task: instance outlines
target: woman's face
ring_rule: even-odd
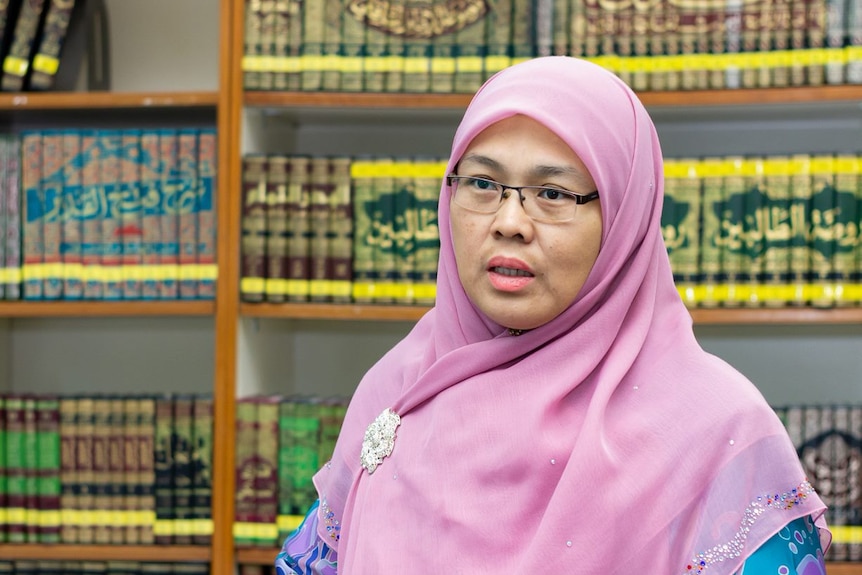
[[[534,221],[526,214],[516,191],[507,190],[508,199],[504,199],[496,213],[485,214],[467,210],[450,200],[452,238],[460,280],[472,302],[491,319],[502,326],[515,329],[531,329],[546,323],[561,313],[575,300],[598,255],[602,236],[601,199],[577,206],[574,219],[563,222]],[[555,134],[535,120],[519,115],[496,122],[478,134],[466,150],[456,169],[457,175],[487,178],[510,186],[544,186],[560,188],[584,195],[596,191],[596,185],[580,158]]]

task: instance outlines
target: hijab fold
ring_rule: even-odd
[[[822,526],[823,545],[828,545],[822,502],[808,484],[784,427],[752,383],[727,364],[702,350],[694,338],[690,316],[677,294],[659,227],[664,183],[661,151],[654,125],[634,93],[614,75],[587,61],[558,56],[530,60],[497,73],[475,94],[454,137],[447,173],[451,172],[476,134],[499,120],[521,113],[539,122],[561,137],[585,163],[601,194],[603,234],[599,256],[576,300],[555,319],[516,338],[485,316],[469,301],[457,275],[449,223],[450,189],[443,184],[439,204],[440,253],[436,303],[407,336],[366,373],[353,396],[333,458],[314,478],[321,499],[320,534],[337,550],[341,575],[528,572],[567,573],[732,574],[752,551],[791,520],[810,515]],[[366,428],[387,407],[402,417],[392,452],[371,475],[361,467],[359,457]]]

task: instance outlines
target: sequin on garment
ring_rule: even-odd
[[[396,428],[400,425],[400,416],[387,407],[369,426],[365,433],[360,458],[361,464],[370,474],[374,472],[383,459],[391,454],[394,446]]]
[[[747,506],[739,529],[731,541],[714,547],[704,552],[700,553],[688,564],[683,572],[686,575],[700,575],[705,574],[709,567],[728,559],[740,557],[744,550],[747,537],[752,527],[760,516],[769,509],[780,510],[788,510],[804,503],[808,496],[814,493],[814,489],[808,481],[804,481],[797,487],[787,492],[780,494],[767,494],[760,496]]]

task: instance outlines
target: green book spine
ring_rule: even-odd
[[[552,36],[552,53],[555,55],[569,55],[571,11],[571,6],[572,2],[569,0],[554,0],[553,5]]]
[[[110,519],[109,523],[112,527],[109,531],[109,539],[111,544],[126,544],[125,533],[125,527],[129,524],[130,516],[126,508],[127,497],[126,493],[125,430],[126,432],[125,420],[126,414],[124,397],[117,395],[111,395],[108,399],[108,423],[107,454],[109,506]]]
[[[586,53],[586,39],[587,19],[586,4],[585,0],[569,0],[569,46],[568,55],[575,57],[583,57]],[[655,39],[655,35],[650,34],[650,40]]]
[[[294,33],[292,23],[300,22],[299,13],[299,8],[289,0],[278,0],[274,1],[272,64],[273,72],[272,88],[277,91],[284,91],[288,89],[286,67],[289,63],[289,46],[291,42],[291,34]],[[300,28],[298,33],[302,33]]]
[[[350,173],[352,160],[350,157],[336,157],[331,159],[334,190],[330,197],[329,214],[327,225],[327,233],[329,249],[328,258],[330,269],[326,272],[330,279],[331,298],[333,302],[342,303],[347,303],[351,302],[352,284],[353,216],[351,193],[351,177]]]
[[[141,299],[140,269],[142,262],[142,245],[141,222],[142,200],[140,184],[140,152],[141,130],[122,130],[121,138],[119,194],[126,209],[119,210],[119,217],[122,233],[122,255],[121,259],[122,279],[122,299],[127,300]]]
[[[265,296],[266,268],[266,244],[267,222],[266,185],[267,158],[261,154],[243,157],[242,177],[241,272],[240,294],[243,301],[254,302],[264,301]]]
[[[99,130],[100,157],[99,162],[100,177],[99,182],[100,192],[107,201],[101,220],[101,268],[102,294],[104,299],[113,301],[122,299],[122,270],[121,266],[122,250],[122,241],[121,222],[119,218],[120,206],[109,199],[116,198],[120,176],[120,166],[119,155],[121,148],[121,132],[117,130]]]
[[[700,249],[701,182],[699,161],[693,158],[682,158],[666,165],[666,174],[668,174],[669,191],[665,207],[670,207],[668,217],[663,225],[664,238],[671,262],[677,288],[686,306],[694,308],[698,305],[696,287],[700,280],[700,267],[699,263]]]
[[[290,159],[286,156],[268,156],[268,165],[266,179],[266,230],[265,243],[266,265],[265,295],[267,302],[284,302],[287,298],[288,254],[288,199],[287,192],[290,173]]]
[[[188,545],[192,543],[193,527],[193,513],[192,508],[193,486],[192,449],[193,439],[193,406],[194,398],[190,395],[177,395],[174,400],[173,405],[172,460],[174,524],[173,543],[180,545]]]
[[[61,527],[60,504],[61,491],[60,474],[61,465],[60,460],[60,399],[54,396],[42,396],[37,398],[35,406],[37,421],[37,489],[40,506],[38,529],[38,543],[59,543]]]
[[[316,473],[320,466],[319,451],[320,422],[318,404],[308,400],[298,400],[293,403],[292,409],[287,416],[281,418],[280,424],[283,428],[281,436],[286,442],[280,467],[282,473],[286,474],[290,482],[290,513],[296,515],[304,515],[317,496],[311,477]]]
[[[403,17],[404,40],[403,45],[403,91],[414,93],[428,93],[431,88],[430,81],[431,51],[433,32],[429,19],[425,18],[415,5],[406,5]]]
[[[217,192],[216,188],[217,170],[217,137],[214,129],[201,129],[198,134],[198,159],[197,163],[198,171],[198,192],[197,196],[198,212],[197,232],[198,236],[197,258],[198,262],[198,298],[204,300],[215,300],[215,281],[217,277],[216,249],[217,237]]]
[[[346,406],[343,401],[336,399],[331,399],[322,403],[320,407],[320,432],[318,460],[321,465],[332,458],[335,446],[339,435],[345,412]]]
[[[807,47],[815,51],[825,46],[827,11],[827,0],[812,0],[807,2],[806,13]],[[808,65],[806,69],[807,85],[816,86],[824,84],[825,80],[825,69],[823,60],[815,56],[807,60]]]
[[[156,520],[153,529],[155,543],[159,545],[172,544],[174,540],[175,509],[174,504],[174,445],[173,396],[160,396],[156,398],[155,409],[154,461],[155,483],[154,488]]]
[[[160,213],[160,207],[162,203],[162,195],[160,169],[159,135],[157,130],[142,130],[141,139],[140,182],[142,198],[148,198],[148,201],[142,203],[141,222],[142,242],[141,261],[144,272],[141,276],[141,297],[145,300],[159,299],[159,275],[149,271],[159,269],[162,240],[161,236]]]
[[[836,191],[835,198],[834,226],[835,230],[835,247],[832,264],[835,281],[834,295],[836,307],[847,307],[857,305],[860,301],[854,282],[859,264],[856,260],[856,253],[860,240],[859,225],[860,221],[858,202],[859,176],[859,166],[858,157],[854,154],[838,154],[834,161]]]
[[[25,132],[22,136],[21,181],[24,196],[21,203],[23,207],[23,246],[24,264],[23,271],[25,299],[43,299],[43,283],[42,278],[44,274],[43,256],[44,252],[44,227],[43,202],[40,183],[42,150],[42,136],[40,132]]]
[[[743,304],[748,307],[759,307],[763,305],[763,300],[761,288],[764,282],[764,259],[766,244],[764,235],[760,225],[761,215],[766,207],[765,194],[765,163],[763,157],[750,157],[743,162],[743,173],[746,183],[744,227],[743,227],[745,252],[744,267],[746,271],[748,288],[748,296]]]
[[[765,208],[758,218],[760,228],[764,237],[764,253],[763,300],[766,307],[785,307],[791,299],[790,288],[790,255],[792,232],[792,226],[790,218],[791,190],[789,157],[783,156],[768,157],[764,162],[765,182]]]
[[[309,221],[309,297],[311,301],[320,302],[326,302],[331,300],[332,290],[331,286],[330,243],[328,226],[330,215],[331,196],[334,192],[334,183],[331,163],[329,157],[316,157],[311,159],[310,172],[310,191],[308,217]]]
[[[434,34],[431,39],[430,86],[430,91],[436,93],[454,93],[455,89],[456,47],[455,31],[452,27],[446,28],[441,26],[439,30],[435,30]]]
[[[61,455],[60,459],[61,505],[61,520],[62,524],[60,534],[62,544],[75,544],[78,540],[79,496],[79,481],[76,465],[76,450],[78,426],[77,422],[78,402],[75,397],[63,397],[60,401],[60,439]]]
[[[55,130],[45,130],[42,137],[41,179],[41,193],[43,201],[43,260],[44,266],[43,295],[44,299],[53,300],[59,299],[63,294],[64,273],[61,254],[62,232],[64,175],[63,162],[62,132]]]
[[[415,200],[414,165],[411,159],[403,158],[396,158],[392,165],[393,184],[392,195],[391,241],[394,263],[393,286],[392,296],[395,303],[405,305],[411,305],[415,299],[414,289],[415,269],[415,222],[413,218]]]
[[[712,308],[717,307],[723,298],[722,290],[721,237],[721,215],[723,211],[723,186],[722,159],[718,157],[710,157],[702,160],[700,164],[703,185],[702,218],[702,227],[700,253],[700,267],[703,280],[700,286],[696,297],[700,307]]]
[[[289,301],[304,302],[309,299],[310,269],[309,205],[311,192],[310,180],[311,176],[311,158],[302,156],[293,156],[291,159],[290,176],[287,195],[288,206],[287,210],[288,232],[288,280],[287,293]]]
[[[197,545],[209,545],[212,539],[213,527],[211,509],[212,496],[213,432],[214,405],[212,396],[195,396],[193,410],[193,428],[192,461],[193,478],[192,493],[193,543]]]
[[[301,90],[306,91],[316,91],[322,89],[323,73],[323,51],[326,3],[322,1],[303,3],[303,16],[302,38],[301,59]]]
[[[516,62],[533,57],[535,54],[535,16],[532,0],[513,0],[512,27],[512,51],[513,61]]]
[[[257,528],[255,524],[256,504],[255,480],[257,469],[255,456],[258,424],[257,413],[257,403],[252,397],[238,399],[236,406],[236,434],[235,467],[236,476],[235,485],[235,517],[233,529],[234,544],[239,547],[254,546]]]
[[[281,398],[277,396],[259,397],[257,408],[258,430],[256,440],[256,452],[255,456],[257,469],[254,481],[256,516],[255,545],[262,547],[273,547],[279,544],[277,523],[278,513],[278,467],[279,409]]]
[[[177,179],[176,204],[179,208],[178,225],[178,266],[178,294],[180,299],[191,300],[198,298],[198,228],[198,214],[201,207],[198,195],[198,131],[194,129],[180,129],[177,138]]]
[[[469,5],[469,10],[462,13],[462,22],[461,27],[455,35],[456,48],[456,63],[454,75],[454,91],[458,93],[466,93],[471,94],[480,88],[485,78],[484,66],[486,30],[490,20],[485,2],[474,2]]]
[[[6,418],[6,429],[5,438],[7,486],[6,509],[6,525],[7,535],[6,539],[8,543],[26,543],[26,518],[27,494],[26,464],[24,451],[25,447],[25,425],[24,402],[23,397],[16,395],[8,395],[5,402]]]
[[[25,522],[26,526],[26,539],[28,543],[39,543],[39,529],[40,511],[42,502],[39,490],[38,471],[38,435],[36,401],[36,396],[26,395],[24,399],[24,456],[26,500],[25,504],[26,512]]]
[[[486,27],[486,53],[484,65],[484,73],[487,77],[509,66],[511,62],[513,52],[512,48],[513,38],[513,16],[514,0],[501,0],[494,3],[493,7],[488,16],[488,21]],[[573,41],[584,38],[582,34],[572,34]]]
[[[99,396],[93,399],[94,412],[92,444],[92,476],[94,511],[94,544],[109,544],[111,540],[111,531],[117,527],[110,522],[113,518],[111,511],[111,479],[108,460],[109,454],[109,443],[112,430],[110,420],[111,400],[106,396]]]
[[[303,33],[303,18],[304,10],[291,0],[288,0],[285,10],[289,12],[289,28],[287,54],[281,60],[281,64],[277,67],[280,73],[283,73],[288,91],[298,91],[302,89],[302,63]]]
[[[31,59],[36,43],[44,6],[46,0],[24,0],[17,18],[11,45],[3,60],[3,75],[0,84],[3,91],[20,91],[24,88],[24,84],[30,69]]]
[[[405,32],[403,28],[408,7],[405,3],[391,2],[388,8],[388,19],[386,25],[386,56],[384,92],[397,93],[405,91]]]
[[[725,177],[723,199],[724,210],[722,220],[722,260],[723,272],[727,286],[727,295],[723,302],[724,307],[740,307],[747,297],[745,285],[744,242],[745,194],[746,196],[745,177],[743,173],[743,167],[744,159],[740,156],[730,156],[725,159],[724,171]]]
[[[366,10],[363,22],[365,27],[363,69],[363,92],[383,92],[385,88],[388,65],[388,35],[386,31],[388,15],[382,8],[380,11]]]
[[[433,305],[436,295],[436,283],[440,244],[437,207],[441,183],[445,174],[446,162],[425,157],[418,157],[413,160],[415,195],[412,208],[413,212],[411,217],[415,224],[414,239],[415,243],[413,292],[415,305]]]
[[[808,285],[810,281],[810,264],[811,260],[810,239],[810,221],[812,189],[811,170],[811,156],[807,154],[792,155],[789,165],[791,194],[790,216],[791,228],[790,255],[790,274],[789,285],[790,299],[789,304],[793,306],[806,306],[808,299]]]
[[[843,52],[847,30],[846,18],[848,9],[848,3],[855,0],[827,0],[826,4],[825,45],[829,49],[828,54],[836,54],[837,58],[827,56],[824,69],[824,77],[826,84],[845,84],[845,60],[839,55]]]
[[[632,88],[639,93],[649,90],[650,84],[649,50],[650,36],[650,24],[651,10],[644,5],[637,4],[633,7],[631,24],[632,30],[631,44],[634,57],[632,67]],[[723,35],[721,41],[723,51]]]
[[[260,90],[260,71],[262,63],[262,37],[261,33],[263,16],[262,9],[263,0],[246,0],[245,11],[245,26],[243,44],[243,57],[242,61],[243,81],[244,90]]]
[[[275,55],[275,36],[276,4],[275,0],[260,0],[259,37],[259,43],[260,49],[258,79],[260,90],[272,90],[274,86],[274,68],[273,64]]]
[[[176,198],[178,183],[177,179],[178,165],[178,131],[173,129],[160,129],[159,134],[160,175],[163,204],[160,209],[159,219],[160,223],[161,249],[159,263],[161,279],[158,283],[159,289],[159,299],[177,299],[178,295],[179,231],[179,215],[173,210],[168,209],[172,198]]]
[[[0,510],[2,510],[2,518],[0,518],[0,543],[5,543],[7,539],[7,527],[6,515],[8,507],[8,488],[7,457],[6,404],[6,398],[5,394],[0,394]]]
[[[0,300],[5,299],[6,284],[11,280],[7,277],[12,272],[14,268],[7,271],[10,267],[6,257],[7,245],[8,242],[7,237],[7,193],[5,189],[0,196],[0,239],[0,276]],[[7,138],[4,136],[0,136],[0,182],[5,182],[7,178],[6,168],[8,152]]]
[[[353,188],[353,281],[352,290],[353,300],[357,303],[369,303],[375,298],[376,284],[376,277],[374,265],[374,247],[372,235],[372,226],[375,203],[374,195],[373,180],[375,173],[375,165],[373,160],[369,158],[361,158],[351,164],[351,177]]]
[[[363,90],[363,72],[365,64],[366,44],[365,8],[361,3],[349,2],[341,12],[341,29],[342,43],[341,52],[342,56],[340,86],[341,91],[348,92],[358,92]]]
[[[292,475],[291,462],[293,456],[292,437],[292,427],[296,412],[296,403],[293,398],[285,398],[279,405],[278,446],[277,478],[278,484],[278,540],[283,541],[296,528],[298,524],[293,513],[292,500],[293,479]]]
[[[31,75],[29,81],[29,87],[34,90],[48,90],[53,86],[56,75],[59,68],[61,55],[72,14],[76,4],[75,0],[51,0],[44,21],[42,34],[33,58]]]
[[[342,9],[340,5],[340,0],[327,0],[321,3],[326,4],[323,23],[323,42],[321,63],[323,69],[321,81],[321,86],[324,91],[339,91],[341,86],[341,48],[342,44],[341,31]]]
[[[394,303],[396,264],[393,240],[394,206],[394,163],[392,157],[380,157],[375,162],[374,168],[375,172],[372,182],[374,203],[371,219],[373,223],[371,237],[373,248],[374,267],[376,276],[375,303]]]
[[[816,307],[826,308],[834,306],[834,269],[833,265],[835,250],[835,207],[836,192],[834,182],[835,171],[833,155],[817,155],[812,157],[811,167],[813,179],[813,187],[811,201],[811,283],[810,304]]]

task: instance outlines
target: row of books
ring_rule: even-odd
[[[786,305],[844,306],[862,303],[862,157],[854,154],[669,159],[665,165],[666,184],[662,228],[680,294],[690,307]],[[446,162],[438,159],[277,156],[252,155],[244,158],[243,177],[242,263],[241,298],[249,302],[316,301],[426,305],[433,304],[439,244],[436,207]]]
[[[440,183],[446,164],[438,158],[365,158],[249,155],[243,161],[242,277],[241,292],[244,301],[330,301],[334,302],[428,304],[433,303],[439,245],[436,210]]]
[[[717,157],[668,160],[665,165],[666,185],[662,219],[662,230],[678,289],[689,307],[742,306],[814,306],[819,307],[852,306],[862,304],[862,157],[856,154],[755,157]]]
[[[148,129],[115,130],[93,129],[26,131],[21,134],[0,136],[0,299],[60,300],[214,299],[216,272],[216,134],[214,128]]]
[[[141,396],[88,395],[72,396],[0,394],[0,515],[0,541],[11,543],[121,544],[209,544],[212,533],[211,510],[213,402],[208,396],[175,395]]]
[[[234,540],[237,546],[255,546],[271,548],[280,544],[288,534],[296,528],[317,496],[312,480],[313,474],[330,459],[346,412],[347,400],[339,398],[276,396],[242,397],[237,403],[236,432],[236,486]]]
[[[833,561],[862,561],[862,454],[862,405],[840,404],[836,405],[789,405],[776,408],[777,413],[783,422],[796,448],[808,479],[828,507],[826,518],[833,535],[832,546],[826,558]]]
[[[0,87],[3,91],[40,90],[50,89],[53,85],[60,65],[60,61],[73,13],[80,13],[83,2],[78,2],[77,10],[75,0],[6,0],[0,6],[0,60],[2,64],[2,77]]]
[[[14,561],[0,561],[0,575],[208,575],[210,571],[210,564],[202,562],[146,562],[126,560],[94,561],[22,560]]]
[[[857,0],[757,0],[709,4],[664,0],[617,3],[611,6],[597,0],[503,0],[489,4],[480,0],[441,3],[432,9],[421,3],[343,0],[339,9],[328,9],[325,2],[293,4],[246,0],[243,70],[245,90],[256,90],[472,93],[492,74],[517,61],[552,54],[591,58],[610,69],[638,90],[664,90],[862,83],[862,8]]]

